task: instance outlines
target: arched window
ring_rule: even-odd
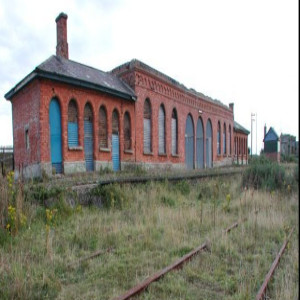
[[[124,117],[124,149],[126,150],[130,150],[131,148],[131,127],[130,116],[128,112],[125,112]]]
[[[231,134],[231,125],[229,125],[229,152],[230,156],[232,153],[232,149]]]
[[[227,152],[226,146],[227,148],[226,141],[226,125],[224,122],[223,133],[223,154],[226,154]]]
[[[166,142],[165,144],[166,138],[165,121],[165,110],[163,105],[161,105],[159,109],[159,120],[158,118],[159,125],[158,123],[159,131],[159,154],[165,154],[166,152]]]
[[[217,133],[217,154],[220,155],[221,153],[221,137],[220,126],[220,122],[218,122]]]
[[[68,108],[68,146],[71,147],[78,146],[79,142],[78,141],[78,109],[75,100],[71,100],[69,103]]]
[[[117,110],[116,109],[113,111],[112,118],[112,133],[114,134],[118,134],[119,132],[119,115]]]
[[[101,106],[99,110],[99,147],[104,148],[108,148],[108,142],[107,125],[107,114],[106,110],[104,106]]]
[[[144,105],[144,118],[143,122],[144,128],[144,153],[151,153],[152,151],[151,131],[151,125],[152,114],[150,100],[148,99],[146,99]]]
[[[178,122],[176,109],[174,108],[172,112],[172,121],[171,125],[172,137],[171,136],[172,144],[172,155],[174,155],[178,154]]]

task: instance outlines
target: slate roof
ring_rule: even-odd
[[[278,135],[274,129],[275,128],[271,127],[270,128],[266,135],[265,136],[263,141],[265,142],[270,141],[277,141],[279,140],[279,136]]]
[[[241,125],[235,121],[234,122],[234,129],[235,131],[239,131],[243,133],[248,135],[250,132]]]
[[[124,82],[116,76],[108,72],[104,72],[100,70],[54,55],[52,56],[35,68],[35,70],[28,75],[4,96],[9,100],[20,90],[35,78],[45,78],[92,89],[130,100],[136,100],[135,92]]]

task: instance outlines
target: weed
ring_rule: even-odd
[[[177,182],[174,187],[175,191],[180,192],[182,195],[187,196],[190,194],[190,185],[186,180],[182,180],[178,182]]]
[[[174,200],[175,199],[169,196],[162,196],[161,198],[161,202],[165,205],[171,207],[175,207],[176,205],[176,201]]]
[[[269,160],[262,155],[260,158],[254,159],[246,170],[243,174],[243,180],[242,182],[243,186],[252,187],[255,189],[264,189],[270,191],[274,190],[281,189],[285,180],[285,169],[278,164]]]
[[[128,206],[129,204],[129,200],[126,194],[124,194],[120,186],[121,185],[113,184],[108,184],[110,185],[106,185],[102,186],[100,185],[91,191],[91,195],[100,197],[101,203],[105,208],[110,209],[122,209]]]

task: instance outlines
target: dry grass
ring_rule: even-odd
[[[25,202],[23,208],[28,217],[27,228],[23,229],[14,237],[10,237],[2,243],[0,250],[0,298],[7,299],[111,299],[123,293],[157,271],[165,267],[207,240],[211,240],[211,251],[202,253],[177,272],[170,273],[161,280],[151,285],[138,299],[253,299],[283,242],[287,230],[296,225],[297,231],[293,234],[288,251],[285,254],[271,287],[272,299],[293,299],[298,290],[298,266],[295,262],[298,252],[298,194],[285,195],[278,193],[269,193],[250,190],[242,191],[240,187],[240,178],[235,178],[194,181],[188,184],[150,183],[143,185],[126,185],[120,188],[128,200],[122,209],[102,209],[91,207],[70,210],[61,203],[62,199],[55,204],[58,211],[56,223],[50,229],[51,257],[47,256],[45,208]],[[80,263],[75,262],[102,248],[103,254]],[[237,228],[227,235],[222,231],[236,221],[241,222]],[[224,209],[228,193],[232,196],[228,208]]]

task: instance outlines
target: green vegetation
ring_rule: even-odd
[[[267,174],[276,172],[266,162],[267,171],[263,172],[256,166],[255,176],[246,174],[253,166],[246,169],[244,176],[173,182],[166,181],[155,183],[98,186],[90,191],[91,196],[101,198],[101,207],[88,206],[82,208],[76,195],[62,185],[35,183],[20,184],[11,182],[9,178],[0,179],[0,299],[113,299],[208,240],[210,241],[210,251],[201,253],[179,271],[170,273],[159,281],[150,285],[146,292],[139,295],[137,299],[250,299],[254,298],[286,236],[292,227],[296,229],[271,283],[269,296],[273,299],[295,299],[298,295],[299,278],[298,251],[298,216],[299,198],[294,166],[289,169],[284,168],[281,188],[266,188],[265,179],[269,180]],[[15,214],[20,222],[22,214],[26,217],[26,222],[15,231],[8,230],[6,226],[10,222],[8,210],[9,205],[15,208]],[[223,230],[238,221],[239,226],[226,235]],[[81,260],[100,250],[101,254],[89,259]],[[262,184],[252,185],[252,177]],[[261,186],[261,190],[252,188]]]
[[[269,191],[280,190],[284,190],[289,184],[290,188],[296,188],[298,181],[298,165],[294,168],[294,172],[289,175],[283,165],[273,162],[264,156],[259,156],[261,157],[253,158],[249,166],[243,174],[243,179],[242,183],[245,187],[257,189],[263,189]]]

